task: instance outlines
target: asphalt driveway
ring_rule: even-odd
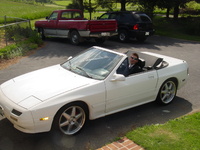
[[[144,44],[134,41],[127,43],[120,43],[115,40],[106,41],[102,46],[117,51],[124,52],[128,50],[144,51],[148,51],[162,54],[186,60],[190,67],[190,77],[186,86],[178,91],[176,100],[171,104],[163,107],[159,106],[154,103],[151,103],[112,115],[92,121],[89,121],[81,133],[75,136],[66,136],[56,132],[51,132],[36,134],[28,134],[22,133],[13,128],[12,124],[8,120],[0,118],[0,149],[13,150],[36,150],[34,149],[42,150],[46,149],[50,150],[56,149],[60,150],[65,149],[76,149],[74,150],[82,149],[96,149],[112,141],[117,137],[123,136],[128,131],[134,128],[148,124],[164,123],[167,121],[200,109],[200,97],[199,93],[200,89],[199,85],[200,85],[199,77],[200,71],[199,63],[200,49],[200,43],[198,42],[189,41],[157,36],[152,36]],[[78,46],[71,45],[66,39],[47,39],[44,46],[38,50],[31,56],[23,58],[17,63],[12,65],[7,68],[0,71],[0,84],[7,80],[22,74],[48,66],[64,62],[70,56],[72,56],[96,44],[92,42],[86,42]]]

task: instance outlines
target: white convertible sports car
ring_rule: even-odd
[[[34,133],[50,131],[53,128],[57,129],[67,135],[73,135],[82,129],[87,119],[95,119],[153,101],[166,105],[170,103],[175,98],[177,90],[186,84],[189,75],[188,72],[188,65],[186,61],[166,56],[148,52],[136,52],[140,55],[139,64],[141,68],[141,72],[127,76],[123,75],[128,65],[130,55],[134,52],[130,51],[125,54],[99,47],[91,47],[91,48],[74,57],[70,57],[65,63],[49,67],[25,74],[7,81],[0,86],[0,114],[8,119],[13,124],[15,128],[23,132],[30,133]]]

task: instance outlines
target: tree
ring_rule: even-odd
[[[101,6],[104,10],[106,7],[109,11],[113,11],[114,6],[116,2],[116,0],[96,0],[97,5]]]
[[[187,2],[192,1],[194,0],[158,0],[157,2],[157,6],[160,8],[166,8],[167,10],[166,17],[169,17],[169,13],[170,9],[174,9],[173,10],[174,19],[177,19],[180,12],[180,8],[184,8]],[[196,0],[196,1],[200,1],[200,0]]]
[[[65,7],[68,9],[79,9],[83,11],[84,11],[84,9],[83,0],[72,0],[72,3]]]
[[[169,18],[169,14],[171,9],[173,8],[174,4],[174,0],[158,0],[157,2],[157,6],[162,9],[166,8],[167,9],[166,13],[166,17]]]
[[[83,13],[84,11],[84,9],[83,0],[78,0],[78,3],[80,7],[80,11],[81,9]]]
[[[180,7],[183,7],[181,8],[185,7],[185,4],[190,1],[194,1],[192,0],[174,0],[174,12],[173,16],[174,14],[174,19],[178,19],[178,16],[180,11]]]
[[[88,9],[88,11],[90,15],[90,21],[92,17],[92,12],[94,12],[97,7],[97,5],[92,3],[91,4],[91,0],[88,1],[90,2],[84,2],[84,7],[87,11]]]
[[[129,1],[125,0],[121,0],[119,1],[121,4],[121,11],[126,11],[126,3]]]
[[[158,0],[138,0],[138,5],[139,3],[142,7],[143,11],[149,15],[151,17],[153,17],[153,12],[157,3]]]
[[[126,4],[134,3],[134,2],[138,0],[96,0],[97,4],[101,6],[103,8],[109,8],[107,9],[112,11],[115,4],[120,3],[121,5],[120,11],[121,10],[122,11],[126,11]]]

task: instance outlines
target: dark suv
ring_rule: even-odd
[[[97,18],[102,20],[107,19],[116,19],[118,23],[118,37],[120,41],[124,42],[129,40],[130,37],[135,38],[139,41],[142,42],[146,40],[148,36],[153,35],[154,33],[153,25],[151,20],[149,16],[144,13],[131,11],[120,11],[116,12],[111,12],[105,13],[99,17]]]

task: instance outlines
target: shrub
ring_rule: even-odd
[[[14,44],[9,45],[1,49],[0,50],[0,59],[9,59],[13,58],[17,56],[21,56],[25,54],[27,51],[35,49],[43,43],[37,32],[36,32],[29,28],[14,27],[10,27],[8,31],[7,35],[10,40],[14,41]]]
[[[200,36],[200,18],[198,17],[194,18],[188,18],[188,21],[186,22],[185,29],[187,34]]]

